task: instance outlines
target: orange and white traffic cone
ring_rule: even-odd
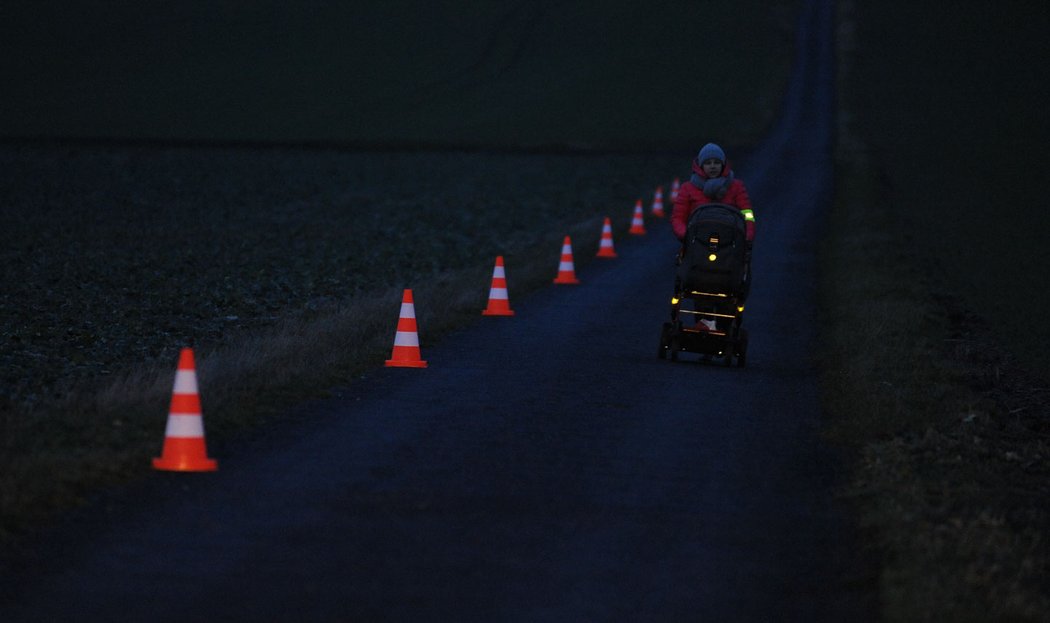
[[[497,256],[493,272],[488,303],[486,308],[482,312],[483,315],[499,316],[513,316],[514,312],[509,305],[509,301],[503,256]]]
[[[158,470],[190,472],[217,471],[217,461],[207,458],[203,424],[193,352],[191,348],[183,348],[180,353],[166,428],[165,440],[161,457],[152,459],[153,467]]]
[[[645,235],[646,231],[644,226],[644,222],[642,200],[638,199],[635,206],[631,226],[628,232],[629,234],[640,235]]]
[[[574,266],[570,236],[565,236],[562,247],[558,273],[553,283],[558,284],[580,284],[575,275]]]
[[[607,258],[616,258],[617,256],[614,249],[610,218],[605,216],[602,230],[599,250],[596,257]]]
[[[663,186],[658,186],[655,191],[651,210],[654,217],[661,218],[665,217],[663,202]]]
[[[670,192],[670,199],[672,203],[677,199],[678,194],[680,186],[680,180],[676,176],[672,182]]]
[[[407,367],[422,368],[427,367],[426,361],[421,360],[412,289],[404,289],[399,318],[396,331],[391,359],[385,361],[385,367]]]

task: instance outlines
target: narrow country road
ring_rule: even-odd
[[[54,535],[38,567],[0,574],[13,598],[0,605],[0,620],[163,621],[662,621],[869,620],[874,602],[849,518],[832,495],[839,465],[820,439],[815,343],[815,252],[830,199],[833,74],[831,1],[805,2],[796,67],[781,120],[763,144],[736,168],[751,190],[759,219],[752,292],[746,321],[751,337],[746,369],[706,364],[689,355],[675,364],[655,357],[660,324],[668,318],[676,246],[666,222],[648,222],[648,236],[617,241],[618,259],[593,263],[579,273],[581,286],[552,286],[520,302],[513,298],[513,265],[508,267],[514,318],[486,318],[432,346],[421,333],[426,369],[377,369],[327,401],[306,406],[302,421],[220,455],[220,471],[205,475],[159,474],[109,500]]]

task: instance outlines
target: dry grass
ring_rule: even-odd
[[[892,621],[1039,621],[1050,613],[1050,550],[1046,538],[1050,519],[1050,470],[1046,462],[1050,448],[1050,391],[1003,350],[986,322],[966,310],[965,303],[948,289],[935,255],[912,232],[904,215],[915,207],[903,200],[891,201],[882,158],[874,157],[870,144],[856,133],[854,107],[839,115],[837,196],[830,230],[844,233],[827,241],[822,251],[821,289],[826,339],[823,344],[825,405],[829,438],[853,450],[852,480],[842,493],[857,509],[872,555],[881,561],[882,618]],[[854,84],[851,65],[839,67],[843,86]],[[849,60],[849,20],[840,39]],[[848,19],[851,4],[843,4],[839,12]]]
[[[934,297],[931,285],[916,278],[916,291],[895,284],[896,269],[918,258],[889,263],[879,261],[892,237],[851,235],[852,241],[832,244],[824,251],[825,263],[835,265],[823,275],[826,332],[824,392],[829,438],[854,450],[853,481],[843,493],[857,508],[872,551],[882,562],[881,592],[885,619],[895,621],[928,620],[1042,620],[1050,605],[1045,587],[1050,579],[1050,550],[1046,543],[1050,514],[1050,470],[1045,462],[1050,453],[1050,393],[1002,352],[980,320],[960,311],[952,298]],[[837,214],[855,226],[877,211],[877,205],[851,193],[849,182],[865,181],[843,176]]]
[[[952,362],[936,355],[948,336],[944,312],[929,296],[930,281],[918,270],[919,260],[911,251],[915,247],[893,230],[891,206],[881,202],[877,181],[869,176],[863,153],[840,153],[838,206],[828,227],[843,234],[825,242],[822,281],[834,286],[822,289],[829,350],[826,371],[830,387],[851,387],[850,393],[830,392],[827,398],[830,412],[850,415],[834,421],[830,434],[844,439],[865,438],[935,422],[941,409],[955,396],[953,379],[959,374]],[[863,409],[857,409],[856,396],[863,396]]]

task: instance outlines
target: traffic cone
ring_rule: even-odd
[[[509,302],[503,256],[497,256],[493,272],[488,304],[486,308],[482,312],[483,315],[499,316],[514,316],[514,311],[509,307]]]
[[[175,378],[164,443],[161,457],[152,459],[153,467],[158,470],[190,472],[217,471],[217,461],[207,458],[202,417],[193,352],[191,348],[182,348]]]
[[[559,284],[580,284],[575,275],[570,236],[565,236],[562,247],[561,255],[558,274],[552,283]]]
[[[610,219],[605,217],[601,235],[600,246],[596,257],[609,258],[613,258],[617,257],[614,248]]]
[[[678,177],[674,178],[671,186],[670,195],[670,199],[672,203],[676,200],[678,195],[680,185],[680,181]]]
[[[422,368],[427,367],[427,363],[421,360],[413,298],[411,289],[404,289],[399,318],[396,331],[391,359],[385,361],[385,367],[409,367]]]
[[[658,218],[663,218],[665,215],[663,204],[663,187],[659,185],[655,191],[652,206],[652,215]]]
[[[631,226],[628,232],[629,234],[640,235],[646,234],[643,216],[642,200],[638,199],[635,206]]]

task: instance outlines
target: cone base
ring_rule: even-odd
[[[555,279],[554,278],[553,283],[558,284],[563,284],[576,285],[580,283],[578,279],[573,278],[569,277],[568,278],[564,277],[559,277]]]
[[[512,316],[516,313],[511,310],[485,309],[481,313],[486,316]]]
[[[420,360],[412,361],[414,360],[385,360],[385,367],[400,367],[423,368],[427,367],[427,362]]]
[[[618,255],[614,252],[611,251],[607,252],[599,252],[596,256],[596,257],[603,258],[616,258],[617,256]]]
[[[190,472],[206,472],[217,471],[217,461],[210,459],[174,459],[161,457],[152,459],[153,468],[157,470],[167,471]]]
[[[628,231],[629,234],[640,235],[645,235],[646,233],[647,232],[643,229],[633,228]]]

